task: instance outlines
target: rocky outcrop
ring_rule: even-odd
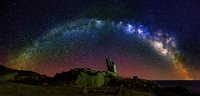
[[[89,68],[79,68],[73,69],[67,72],[65,72],[59,73],[55,75],[52,81],[53,83],[54,85],[54,83],[64,85],[74,85],[82,87],[87,86],[100,87],[106,85],[113,79],[117,77],[117,71],[115,63],[109,58],[107,60],[106,58],[107,70],[108,71],[96,71]]]
[[[82,87],[87,86],[100,87],[107,84],[111,79],[115,77],[111,72],[105,71],[97,71],[87,68],[75,68],[77,69],[73,69],[67,72],[64,72],[56,74],[53,79],[53,83],[65,85],[76,85]]]

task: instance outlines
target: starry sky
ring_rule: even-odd
[[[199,72],[200,66],[200,35],[199,31],[200,21],[200,10],[198,0],[166,0],[161,2],[160,0],[79,0],[0,0],[0,64],[12,68],[23,70],[29,70],[50,76],[52,76],[59,72],[66,71],[75,68],[85,67],[92,68],[96,70],[106,70],[105,59],[109,57],[116,63],[119,75],[125,77],[137,76],[141,78],[153,80],[199,80],[200,78]]]

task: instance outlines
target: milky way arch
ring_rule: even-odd
[[[116,54],[117,51],[114,51],[111,49],[118,48],[121,50],[123,48],[118,46],[122,45],[128,47],[133,47],[132,45],[126,45],[126,42],[135,41],[139,43],[146,44],[144,45],[150,47],[161,57],[168,58],[172,61],[171,64],[176,71],[177,74],[183,79],[193,79],[189,70],[185,67],[183,57],[179,51],[178,51],[176,38],[173,35],[163,31],[160,29],[155,30],[151,30],[143,25],[141,24],[129,21],[106,21],[94,19],[81,19],[73,21],[68,23],[60,25],[57,27],[52,29],[43,36],[39,38],[35,41],[33,45],[30,45],[19,53],[17,56],[11,56],[9,63],[8,61],[8,66],[13,68],[20,69],[30,69],[34,66],[44,63],[55,63],[63,65],[66,63],[73,65],[73,67],[79,67],[74,63],[89,63],[87,62],[82,62],[80,58],[86,57],[83,59],[91,58],[95,55],[101,54],[105,59],[108,54]],[[110,49],[109,53],[104,55],[102,49]],[[88,48],[91,49],[86,52],[83,51]],[[138,43],[134,47],[140,47]],[[59,70],[62,67],[54,67]],[[123,42],[120,42],[120,38],[124,40]],[[33,69],[37,71],[37,67]],[[49,66],[44,65],[45,68]],[[71,65],[66,65],[69,66]],[[97,66],[99,65],[94,65]]]

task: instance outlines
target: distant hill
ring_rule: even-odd
[[[18,70],[5,67],[1,65],[0,66],[0,81],[9,81],[18,82],[29,83],[33,83],[34,80],[34,82],[38,81],[38,82],[45,79],[46,79],[50,78],[44,75],[41,75],[35,72],[30,71]]]
[[[4,67],[5,66],[0,65],[0,76],[11,73],[18,71],[17,70]]]

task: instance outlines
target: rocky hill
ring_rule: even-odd
[[[114,78],[116,78],[115,74],[111,72],[107,71],[96,71],[89,68],[75,68],[77,69],[73,69],[67,72],[65,72],[59,73],[54,76],[52,80],[54,84],[65,85],[76,85],[81,87],[86,86],[102,87],[103,86],[108,84],[110,80],[111,81]]]
[[[131,96],[136,93],[133,92],[139,92],[139,93],[143,92],[151,94],[152,96],[190,96],[190,92],[186,89],[183,87],[176,87],[178,86],[170,87],[163,87],[158,84],[148,80],[141,79],[136,76],[133,76],[133,78],[124,78],[117,76],[113,72],[107,71],[97,71],[87,68],[78,68],[74,69],[69,70],[71,71],[59,73],[54,76],[50,83],[50,85],[69,86],[77,87],[78,88],[82,88],[90,92],[100,92],[104,93],[121,94],[130,94],[125,96]]]

